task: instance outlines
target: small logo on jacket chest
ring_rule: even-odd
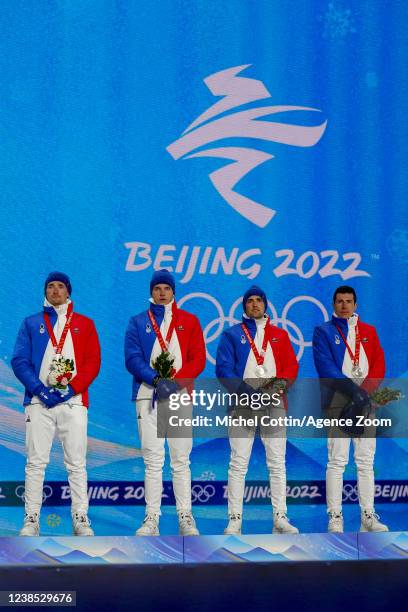
[[[246,339],[244,335],[242,335],[241,338],[241,344],[245,344],[246,343]]]
[[[39,328],[39,332],[40,334],[44,334],[45,332],[45,327],[43,323],[41,323]]]
[[[75,334],[79,334],[80,333],[80,329],[77,327],[76,326],[73,330],[74,335]]]
[[[338,345],[339,345],[341,341],[340,342],[340,338],[336,333],[335,338],[335,344]]]
[[[362,337],[362,342],[365,343],[366,343],[370,340],[366,337],[364,337],[363,339]]]
[[[178,325],[177,328],[178,331],[184,331],[184,329],[183,325]]]
[[[147,324],[145,329],[146,333],[151,333],[152,329],[150,325],[151,324]]]
[[[270,341],[275,343],[278,342],[278,338],[274,337],[273,336],[270,340]]]

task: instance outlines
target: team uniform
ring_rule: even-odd
[[[25,489],[25,507],[26,517],[34,517],[33,523],[38,523],[42,502],[42,495],[45,469],[48,463],[55,432],[61,440],[71,493],[74,526],[78,523],[76,530],[82,535],[92,535],[87,516],[88,507],[86,461],[87,439],[87,411],[89,403],[88,388],[99,372],[100,366],[100,348],[97,333],[92,320],[73,311],[73,303],[69,301],[59,306],[53,306],[45,299],[44,312],[33,315],[24,320],[19,331],[11,363],[15,375],[25,387],[24,401],[26,421],[26,447],[27,455]],[[63,358],[72,360],[73,367],[66,396],[66,401],[62,400],[56,405],[48,406],[44,403],[51,395],[53,390],[49,388],[46,396],[50,366],[56,354],[45,320],[46,315],[53,332],[54,339],[58,343],[64,330]],[[68,315],[70,319],[69,329],[65,329]]]
[[[315,366],[320,378],[327,379],[321,387],[323,409],[331,409],[333,414],[338,414],[350,399],[368,400],[368,395],[378,387],[385,374],[385,365],[384,354],[374,327],[363,322],[355,314],[347,319],[333,315],[331,320],[315,328],[313,339],[313,351]],[[353,440],[355,461],[357,467],[359,500],[362,516],[362,531],[387,531],[386,526],[379,523],[374,511],[374,495],[375,487],[373,466],[376,446],[376,440],[374,436],[351,437],[333,429],[328,438],[328,460],[326,478],[327,507],[330,519],[329,524],[329,531],[343,531],[342,503],[343,473],[349,459],[350,440]]]
[[[264,380],[276,377],[292,381],[297,377],[298,363],[289,339],[287,332],[269,323],[269,316],[259,319],[249,318],[245,313],[241,324],[237,324],[223,332],[217,352],[216,363],[216,375],[231,392],[249,391],[253,388],[261,385]],[[228,512],[230,521],[225,533],[241,533],[245,479],[255,435],[255,428],[241,429],[230,428],[229,435],[231,454],[228,475]],[[265,431],[260,427],[260,436],[265,448],[271,493],[271,498],[274,514],[274,532],[298,533],[297,529],[289,524],[286,514],[286,467],[285,463],[286,445],[285,427],[277,427],[270,431]],[[284,417],[286,413],[286,401],[282,401],[277,407],[269,409],[271,418]],[[253,349],[242,325],[244,325],[259,354],[263,353],[263,363],[260,367]],[[255,286],[252,291],[259,290]]]
[[[152,368],[153,362],[163,351],[152,324],[152,314],[163,338],[168,338],[167,350],[174,358],[174,381],[179,381],[181,386],[173,386],[179,392],[204,370],[206,358],[205,344],[199,321],[195,316],[177,307],[175,300],[165,305],[155,303],[152,299],[148,310],[130,319],[125,339],[125,358],[127,370],[133,375],[132,400],[136,402],[137,421],[142,453],[145,465],[145,484],[146,518],[150,520],[151,531],[146,525],[138,530],[138,535],[158,534],[158,519],[161,513],[162,481],[162,472],[165,456],[164,437],[159,438],[157,434],[157,406],[153,398],[157,376],[157,371]],[[173,486],[180,526],[181,530],[193,534],[197,532],[191,514],[191,490],[190,455],[192,447],[192,435],[185,438],[169,437],[168,442],[173,479]]]

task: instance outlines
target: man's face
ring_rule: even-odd
[[[46,290],[46,297],[48,301],[54,306],[62,305],[67,301],[68,295],[68,291],[66,286],[63,282],[59,281],[53,281],[48,284]]]
[[[246,303],[245,311],[248,317],[256,319],[262,318],[265,312],[265,305],[261,297],[256,295],[254,295],[249,297]]]
[[[174,295],[173,289],[169,285],[165,284],[158,284],[153,287],[152,296],[154,303],[158,304],[165,305],[169,304],[172,300]]]
[[[337,317],[347,319],[351,317],[355,311],[356,305],[353,294],[349,293],[337,293],[334,303],[334,311]]]

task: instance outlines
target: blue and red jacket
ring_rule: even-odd
[[[132,400],[136,400],[141,383],[151,386],[158,373],[150,365],[152,351],[156,340],[156,335],[152,329],[147,310],[130,318],[125,337],[125,359],[126,367],[133,376]],[[180,382],[185,378],[187,387],[204,369],[206,362],[206,349],[202,330],[198,318],[194,315],[177,307],[175,302],[172,308],[172,313],[175,323],[174,332],[177,336],[181,352],[182,366],[173,376]],[[159,328],[163,322],[164,314],[164,305],[151,303],[149,307],[153,314]]]
[[[22,324],[18,333],[11,363],[15,375],[25,388],[24,406],[30,404],[36,389],[41,383],[39,375],[43,358],[50,338],[44,322],[44,313],[40,312],[25,319]],[[101,360],[99,341],[94,323],[91,319],[83,315],[73,312],[70,329],[75,354],[76,374],[69,383],[76,395],[81,393],[83,406],[89,406],[88,388],[99,372]],[[53,307],[44,306],[44,312],[48,313],[53,329],[57,319],[57,315]]]
[[[230,391],[237,391],[242,381],[251,350],[251,346],[243,333],[242,324],[236,324],[223,332],[217,351],[216,362],[216,376],[220,379],[232,379],[224,382]],[[294,351],[286,331],[268,323],[268,337],[276,367],[276,377],[287,379],[290,383],[296,379],[299,367]],[[257,331],[257,326],[254,319],[243,317],[243,322],[247,328],[253,341]]]
[[[349,388],[346,383],[350,380],[345,365],[349,359],[346,345],[337,328],[338,326],[346,339],[349,331],[349,319],[340,318],[333,315],[331,320],[315,328],[313,338],[313,353],[315,365],[319,378],[326,379],[329,384],[322,388],[322,401],[324,406],[328,406],[336,390],[344,391],[347,395],[352,394],[352,385],[355,385],[350,381]],[[360,387],[370,393],[378,387],[385,375],[385,363],[384,354],[375,327],[358,320],[358,325],[361,342],[361,351],[365,353],[364,360],[365,364],[364,379]]]

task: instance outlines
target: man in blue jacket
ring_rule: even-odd
[[[164,446],[165,438],[157,436],[157,407],[153,397],[156,391],[158,401],[167,399],[171,394],[179,392],[204,370],[206,359],[206,352],[203,335],[198,319],[192,314],[178,308],[174,298],[175,290],[175,282],[173,276],[163,268],[153,274],[150,284],[150,304],[148,309],[130,319],[125,338],[125,358],[127,370],[133,375],[133,387],[132,400],[136,401],[137,420],[142,452],[145,465],[145,488],[146,514],[142,526],[136,531],[136,535],[159,535],[159,523],[162,492],[162,472],[165,456]],[[173,479],[173,484],[179,523],[179,531],[181,535],[199,535],[191,510],[191,479],[189,458],[192,447],[192,435],[188,437],[168,437],[168,442]],[[152,366],[158,356],[167,351],[174,359],[172,379],[161,379],[156,370]]]
[[[224,331],[217,351],[216,364],[216,374],[230,391],[244,393],[249,396],[262,390],[263,386],[274,378],[283,379],[289,383],[295,380],[298,370],[298,363],[286,331],[270,324],[269,318],[266,314],[267,300],[264,290],[256,286],[251,286],[243,296],[243,306],[244,312],[241,324],[237,324]],[[286,437],[285,426],[265,430],[261,427],[260,431],[266,454],[273,510],[274,533],[298,533],[298,529],[291,524],[286,514],[286,467],[285,463],[286,445]],[[229,431],[231,454],[228,476],[228,508],[229,522],[224,534],[240,534],[242,526],[243,499],[246,475],[255,435],[255,427],[246,431],[239,427]],[[286,404],[283,399],[273,410],[272,417],[284,419]]]
[[[44,311],[24,319],[19,331],[11,363],[15,375],[25,387],[26,443],[27,457],[25,487],[25,520],[20,535],[29,536],[39,536],[39,519],[42,501],[44,474],[49,457],[55,433],[57,433],[62,443],[71,492],[73,529],[74,535],[91,536],[93,532],[87,515],[88,507],[86,464],[87,434],[88,388],[100,369],[100,349],[97,333],[92,320],[75,312],[70,298],[71,284],[67,274],[52,271],[46,279],[45,290]]]
[[[378,387],[385,374],[385,363],[383,350],[374,327],[361,321],[356,311],[357,299],[355,290],[349,286],[340,286],[334,291],[333,302],[334,311],[331,320],[315,328],[313,339],[313,352],[316,369],[322,381],[322,408],[331,410],[330,416],[339,417],[345,407],[353,405],[358,414],[368,414],[371,409],[369,394]],[[327,507],[329,517],[328,532],[343,532],[344,526],[342,510],[343,475],[345,467],[349,460],[349,450],[352,439],[354,448],[354,457],[358,474],[358,490],[361,513],[361,531],[385,532],[389,528],[380,521],[374,509],[375,486],[373,466],[376,446],[375,430],[364,436],[364,431],[351,436],[337,428],[332,428],[328,437],[328,460],[326,476],[326,485]]]

